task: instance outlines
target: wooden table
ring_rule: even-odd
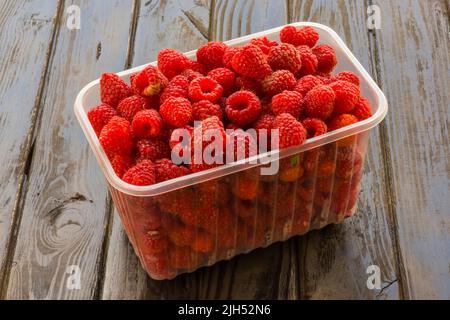
[[[146,299],[192,298],[311,299],[344,298],[385,299],[450,298],[449,90],[450,86],[449,2],[442,0],[368,0],[364,1],[324,0],[243,0],[115,1],[61,0],[8,1],[0,3],[0,191],[0,297],[8,299],[111,299],[115,298]],[[386,93],[391,108],[386,120],[371,133],[371,140],[357,215],[344,223],[259,250],[170,281],[153,281],[146,276],[128,242],[107,190],[105,180],[76,120],[72,108],[76,94],[87,82],[98,77],[102,71],[118,71],[154,60],[159,49],[170,47],[183,51],[191,50],[211,39],[226,40],[294,21],[314,21],[328,25],[338,32]],[[379,5],[382,25],[380,30],[369,30],[366,25],[368,5]],[[366,284],[369,265],[378,265],[381,271],[382,289],[369,290]],[[81,284],[79,289],[69,286],[71,265],[80,266]],[[74,10],[73,3],[81,9],[81,29],[70,30]]]

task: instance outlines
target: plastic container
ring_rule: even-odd
[[[387,102],[383,93],[336,33],[324,25],[304,22],[292,24],[296,26],[313,26],[320,35],[319,43],[330,44],[335,48],[339,62],[335,72],[347,70],[355,73],[361,78],[361,92],[373,105],[373,116],[366,120],[306,141],[302,146],[257,156],[258,164],[250,164],[242,161],[146,187],[129,185],[116,176],[87,118],[87,110],[99,103],[99,79],[95,80],[82,89],[75,102],[75,113],[108,182],[110,191],[132,245],[144,268],[153,279],[170,279],[180,274],[262,247],[338,222],[354,214],[356,206],[368,140],[368,131],[381,122],[387,113]],[[256,37],[264,36],[279,41],[280,27],[225,42],[229,45],[241,45]],[[260,168],[277,159],[273,157],[278,155],[280,168],[277,174],[270,176],[260,174]],[[130,75],[142,70],[145,65],[118,73],[128,82]],[[185,54],[190,58],[195,57],[195,50]]]

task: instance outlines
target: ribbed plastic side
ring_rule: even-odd
[[[368,132],[365,132],[280,160],[278,173],[270,176],[260,174],[260,167],[254,168],[153,197],[134,197],[110,188],[114,202],[120,213],[122,221],[132,244],[144,267],[153,279],[170,279],[178,275],[262,247],[320,228],[332,223],[338,223],[355,213],[356,206],[368,140]]]

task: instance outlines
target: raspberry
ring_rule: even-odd
[[[361,154],[359,152],[355,152],[354,154],[354,158],[352,158],[348,160],[340,161],[337,163],[336,170],[336,176],[343,179],[347,179],[349,178],[355,173],[362,169],[363,161]]]
[[[202,46],[198,49],[196,54],[197,56],[197,60],[205,66],[209,70],[222,67],[223,65],[223,57],[225,52],[228,46],[222,42],[212,41]]]
[[[249,44],[241,48],[242,49],[235,53],[231,62],[234,71],[241,75],[246,77],[258,79],[262,79],[269,75],[272,71],[267,61],[263,52],[259,47],[254,45]]]
[[[169,243],[167,238],[158,231],[148,231],[143,234],[142,240],[145,247],[144,250],[148,251],[152,254],[156,254],[164,252],[168,247]]]
[[[307,93],[304,99],[304,108],[306,117],[317,118],[322,120],[326,120],[330,116],[333,111],[334,104],[335,100],[335,94],[332,88],[324,85],[317,86]]]
[[[127,120],[117,116],[115,116],[102,128],[99,139],[100,143],[108,155],[119,154],[124,155],[128,155],[132,153],[134,145],[132,137],[131,128],[130,124]]]
[[[152,109],[147,109],[149,110],[144,110],[137,113],[134,118],[132,122],[132,126],[133,132],[137,138],[145,138],[156,137],[160,132],[162,128],[163,124],[162,120],[159,114],[156,110]]]
[[[296,88],[295,86],[294,90],[302,94],[303,97],[311,90],[317,86],[322,85],[323,85],[323,81],[316,77],[312,75],[308,75],[303,77],[297,82]]]
[[[285,113],[277,116],[276,117],[273,124],[274,128],[279,130],[279,145],[280,149],[288,148],[288,147],[300,145],[306,140],[306,130],[301,123],[296,120],[292,115]]]
[[[164,102],[160,107],[160,114],[166,123],[167,123],[171,126],[176,127],[183,127],[187,125],[191,121],[192,117],[192,107],[188,99],[182,98],[173,98],[171,97],[164,101]]]
[[[192,102],[197,102],[203,100],[208,100],[212,102],[212,103],[216,103],[221,97],[223,92],[223,88],[218,82],[211,78],[207,77],[198,77],[190,83],[188,94],[189,92],[189,97]]]
[[[327,127],[325,123],[322,120],[314,118],[307,118],[302,121],[303,126],[304,126],[307,131],[307,139],[311,138],[325,134],[327,131]]]
[[[334,113],[338,114],[347,113],[351,112],[356,104],[359,100],[360,96],[360,91],[359,87],[352,83],[344,81],[338,81],[330,84],[329,86],[334,90],[336,98],[335,100]]]
[[[261,104],[262,110],[261,114],[269,114],[273,115],[272,108],[272,97],[265,97],[261,99]]]
[[[160,97],[160,100],[161,104],[165,102],[168,98],[173,97],[177,98],[181,97],[184,98],[188,98],[188,91],[189,83],[188,79],[184,76],[183,75],[180,75],[176,76],[171,80],[169,84],[163,92]]]
[[[281,30],[280,35],[280,39],[283,43],[287,43],[291,44],[295,46],[306,45],[310,47],[314,47],[317,42],[319,38],[319,34],[311,27],[308,26],[300,28],[297,28],[293,26],[286,26]]]
[[[186,69],[180,74],[185,77],[186,77],[189,83],[196,79],[205,76],[202,73],[195,71],[191,69]]]
[[[354,84],[359,87],[360,85],[360,80],[358,76],[351,72],[347,71],[343,71],[331,77],[329,81],[330,81],[330,83],[338,81],[346,81]]]
[[[315,75],[316,77],[322,81],[325,85],[329,85],[330,83],[331,73],[327,73],[317,72]]]
[[[190,173],[189,169],[185,167],[175,165],[171,160],[167,159],[162,159],[155,161],[155,167],[156,181],[157,183],[177,178],[183,176],[184,176]]]
[[[333,160],[323,160],[317,164],[316,176],[321,177],[327,177],[333,174],[333,171],[334,173],[336,168],[335,161]]]
[[[273,47],[278,46],[278,43],[276,41],[272,41],[270,40],[266,37],[258,37],[260,38],[255,38],[250,41],[250,45],[251,44],[258,46],[263,52],[263,53],[267,55],[271,49]]]
[[[116,108],[120,101],[132,95],[133,93],[131,89],[118,75],[111,73],[103,73],[100,82],[100,93],[102,102]]]
[[[227,152],[231,152],[228,148],[231,148],[233,157],[232,161],[237,161],[241,160],[246,159],[257,154],[257,144],[254,136],[240,129],[235,130],[228,136]],[[226,160],[231,160],[228,156]]]
[[[168,235],[171,241],[178,246],[189,246],[194,239],[196,234],[196,230],[195,227],[189,226],[179,222],[173,225],[168,231]]]
[[[124,174],[123,179],[127,183],[139,186],[151,185],[155,183],[155,171],[154,166],[152,162],[148,160],[143,160],[133,167],[131,168]]]
[[[181,53],[172,49],[164,49],[158,53],[158,66],[162,73],[169,79],[171,79],[185,70],[190,68],[192,62],[188,58]]]
[[[261,112],[261,104],[259,98],[253,93],[249,91],[237,91],[228,98],[226,104],[225,111],[229,120],[238,125],[243,127],[249,124],[258,119]]]
[[[139,95],[134,95],[129,97],[122,100],[117,107],[117,113],[122,117],[129,121],[130,123],[132,122],[134,117],[138,112],[148,108],[149,106],[147,99],[146,99]]]
[[[303,167],[299,164],[300,157],[298,155],[285,159],[283,159],[281,163],[281,169],[279,175],[279,179],[284,182],[294,182],[302,177],[304,173],[304,171]]]
[[[355,106],[351,113],[353,115],[358,118],[359,122],[360,121],[370,118],[372,116],[371,105],[369,101],[365,98],[361,97],[358,102]]]
[[[273,73],[267,77],[262,81],[262,86],[264,93],[269,96],[273,96],[282,92],[285,90],[293,90],[296,85],[296,79],[294,75],[290,72],[286,70],[278,70]]]
[[[193,117],[194,121],[201,121],[212,116],[216,116],[220,119],[224,118],[223,117],[223,112],[221,107],[217,104],[215,104],[207,100],[203,100],[192,104],[193,113]]]
[[[337,63],[337,59],[335,51],[331,46],[327,45],[320,45],[313,48],[313,52],[316,56],[318,60],[318,72],[329,73],[333,70]]]
[[[235,74],[231,70],[224,68],[218,68],[213,70],[212,70],[208,73],[208,77],[216,81],[222,86],[224,95],[226,95],[226,96],[230,94],[233,88],[235,81]]]
[[[284,43],[280,45],[271,48],[268,56],[268,62],[272,69],[273,70],[287,70],[295,74],[301,69],[302,65],[302,58],[300,52],[291,44]]]
[[[288,113],[297,118],[301,115],[303,109],[302,100],[302,95],[295,91],[283,91],[281,94],[275,95],[272,99],[272,109],[274,114],[277,115],[284,113]]]
[[[144,139],[137,142],[137,162],[140,162],[144,160],[149,160],[153,161],[164,158],[170,158],[170,149],[166,141],[159,137],[155,137],[157,138]]]
[[[267,130],[267,137],[270,137],[271,135],[271,131],[273,128],[273,123],[276,117],[270,114],[264,114],[266,115],[262,115],[255,123],[253,127],[258,131],[263,129]]]
[[[245,91],[250,91],[254,93],[255,95],[260,96],[262,92],[262,88],[260,82],[254,79],[245,77],[237,77],[235,81],[235,85],[238,90]]]
[[[215,239],[208,233],[203,231],[199,231],[194,238],[191,244],[191,247],[193,251],[203,253],[207,253],[211,251],[214,247],[215,243]]]
[[[160,94],[164,89],[168,85],[169,81],[159,69],[151,65],[149,65],[142,71],[133,78],[132,84],[132,88],[139,94],[145,96],[152,96]]]
[[[99,136],[101,131],[106,124],[110,121],[112,117],[116,116],[117,114],[116,110],[112,107],[106,104],[103,103],[93,108],[89,111],[87,115],[90,122],[97,136]]]
[[[201,63],[197,61],[192,61],[191,59],[190,64],[190,68],[191,70],[196,72],[202,75],[206,75],[207,71],[207,70],[206,66]]]
[[[231,63],[233,58],[236,53],[240,51],[242,47],[227,47],[223,56],[223,63],[224,67],[231,70],[232,69],[232,65]]]
[[[308,75],[312,75],[316,73],[317,72],[318,64],[318,60],[316,56],[314,54],[311,48],[305,45],[303,46],[298,46],[297,49],[300,52],[302,64],[302,67],[297,75],[301,77]]]
[[[258,181],[253,179],[250,179],[242,176],[237,178],[233,187],[233,194],[235,194],[239,199],[244,200],[252,200],[256,198],[258,193]]]
[[[128,169],[130,169],[134,164],[134,160],[131,156],[127,155],[123,155],[117,154],[111,157],[113,158],[110,161],[113,168],[116,174],[121,179]]]
[[[348,114],[341,114],[334,117],[328,121],[328,127],[329,131],[333,131],[358,122],[358,118],[352,115]]]
[[[169,145],[172,150],[171,153],[181,158],[186,154],[191,154],[191,143],[194,129],[190,126],[186,126],[186,127],[173,130],[170,138]],[[186,135],[187,132],[187,137]]]

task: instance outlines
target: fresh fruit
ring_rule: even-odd
[[[282,93],[275,95],[272,99],[272,109],[274,114],[277,115],[284,113],[288,113],[297,118],[300,116],[303,110],[303,105],[302,96],[299,92],[293,91],[283,91]]]
[[[272,71],[262,50],[256,45],[248,44],[240,50],[234,54],[231,63],[234,71],[241,75],[246,77],[258,79],[262,79],[269,75]]]
[[[160,94],[165,88],[169,82],[165,75],[155,66],[149,65],[142,71],[135,76],[132,81],[132,87],[134,91],[143,96],[152,96]]]
[[[270,75],[265,78],[262,82],[262,87],[265,94],[269,96],[273,96],[278,94],[286,90],[293,90],[295,87],[297,82],[295,77],[290,71],[284,70],[279,70],[274,72]]]
[[[249,91],[238,91],[229,97],[226,102],[225,112],[228,118],[234,123],[238,125],[243,127],[255,121],[259,116],[261,112],[261,104],[259,98],[253,93]]]
[[[367,98],[361,97],[351,112],[351,114],[358,118],[359,122],[360,121],[370,118],[372,115],[372,108],[370,102],[366,99]]]
[[[197,56],[197,61],[204,65],[209,70],[222,67],[223,65],[223,57],[225,52],[228,46],[222,42],[216,41],[212,41],[202,46],[198,49],[196,54]]]
[[[120,101],[132,95],[133,94],[132,90],[129,85],[124,82],[119,76],[113,73],[105,73],[101,75],[100,84],[100,93],[102,102],[116,108]]]
[[[166,158],[170,158],[170,148],[167,142],[160,137],[139,140],[137,143],[137,163],[144,160],[148,160],[155,161],[159,159]]]
[[[129,97],[122,100],[118,105],[117,109],[116,109],[118,114],[122,117],[129,121],[130,123],[132,122],[135,115],[139,112],[148,108],[149,106],[148,100],[139,95],[134,95]]]
[[[177,178],[186,175],[190,173],[189,169],[185,167],[176,165],[169,159],[161,159],[156,161],[155,161],[154,165],[155,169],[156,181],[157,183]]]
[[[323,81],[316,77],[312,75],[307,75],[298,80],[297,84],[294,89],[296,91],[302,94],[303,98],[310,91],[314,88],[320,85],[324,85]]]
[[[301,46],[298,46],[297,49],[300,53],[301,57],[302,66],[300,70],[297,74],[299,78],[300,78],[307,75],[312,75],[316,74],[318,67],[318,60],[316,56],[313,52],[311,48],[305,45]]]
[[[311,138],[319,136],[324,134],[328,131],[327,126],[322,120],[315,118],[307,118],[302,121],[303,125],[307,131],[307,138]]]
[[[267,59],[270,66],[274,71],[279,70],[287,70],[295,74],[301,69],[302,65],[302,58],[300,52],[291,44],[284,43],[282,44],[271,48]]]
[[[335,100],[334,113],[338,114],[351,112],[355,106],[358,102],[360,97],[360,91],[359,87],[354,84],[350,82],[344,81],[337,81],[329,84],[329,86],[334,90],[335,94]]]
[[[130,155],[135,147],[133,142],[130,123],[126,119],[116,116],[115,116],[102,128],[99,138],[100,143],[107,154],[110,155],[118,154],[125,155]]]
[[[149,160],[143,160],[128,170],[123,177],[123,180],[128,183],[138,186],[145,186],[154,184],[156,182],[154,164]]]
[[[90,122],[97,136],[99,136],[101,131],[106,124],[115,116],[117,116],[117,114],[116,110],[112,107],[106,104],[103,103],[93,108],[89,111],[87,115]]]
[[[132,126],[133,132],[135,136],[142,139],[154,137],[158,136],[162,128],[163,124],[162,120],[159,114],[156,110],[152,109],[147,109],[149,110],[144,110],[137,113],[134,117],[132,122]]]
[[[224,118],[223,117],[223,112],[221,106],[218,105],[211,102],[207,100],[202,100],[192,104],[192,108],[193,120],[196,121],[201,121],[206,119],[212,116],[216,116],[220,119]]]
[[[280,149],[288,148],[288,147],[300,145],[306,140],[306,130],[301,123],[296,120],[293,116],[287,113],[284,113],[277,116],[276,117],[273,124],[274,128],[279,130],[279,145]]]
[[[295,46],[307,45],[309,47],[314,47],[317,42],[319,38],[319,34],[313,28],[308,26],[299,28],[292,26],[286,26],[281,30],[280,35],[280,39],[283,43],[287,43],[291,44]]]
[[[336,96],[334,91],[330,86],[320,85],[315,87],[307,93],[303,101],[305,113],[306,117],[317,118],[322,120],[326,120],[332,114],[334,106]]]
[[[222,86],[215,80],[209,77],[200,77],[193,80],[190,84],[188,92],[189,98],[192,102],[197,102],[203,100],[207,100],[215,104],[221,97],[223,92]]]
[[[208,74],[208,77],[214,80],[223,87],[223,94],[226,96],[230,94],[234,86],[235,80],[235,73],[232,71],[226,68],[219,68],[211,70]]]
[[[160,114],[164,120],[167,124],[173,127],[183,127],[190,123],[192,116],[192,108],[191,104],[188,99],[182,98],[173,98],[171,97],[164,101],[164,102],[160,107]]]
[[[313,48],[313,52],[317,58],[318,62],[318,67],[317,71],[320,72],[324,73],[328,73],[332,72],[335,67],[337,63],[337,59],[335,51],[331,46],[327,45],[323,44],[325,45],[320,45]]]
[[[169,79],[171,79],[176,76],[180,74],[185,70],[191,68],[191,62],[186,56],[179,52],[172,49],[164,49],[158,53],[158,67],[161,72]]]

